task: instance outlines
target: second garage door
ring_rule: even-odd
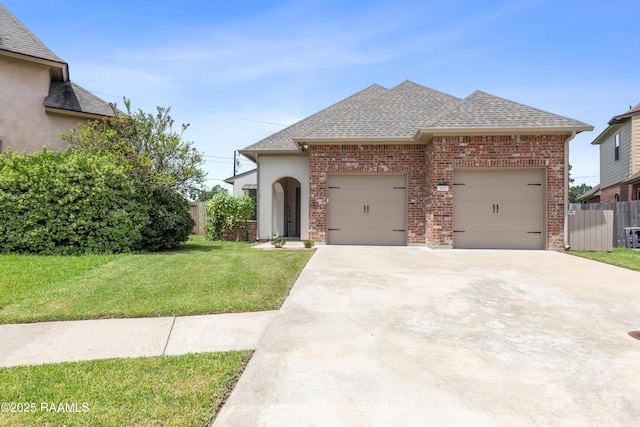
[[[512,169],[494,170],[456,170],[454,172],[453,208],[454,248],[536,249],[544,249],[546,244],[544,215],[545,175],[544,169],[528,169],[516,170]]]
[[[406,245],[407,226],[406,175],[330,175],[328,179],[327,204],[327,244],[388,245]]]

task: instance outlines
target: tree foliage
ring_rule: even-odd
[[[587,183],[581,183],[583,184],[571,186],[570,188],[569,199],[570,203],[577,203],[577,198],[584,193],[592,188],[592,187],[586,184]]]
[[[196,194],[195,201],[200,202],[206,202],[213,198],[217,193],[224,192],[228,192],[228,190],[217,184],[209,190],[202,189],[197,191]]]
[[[226,235],[235,234],[235,240],[243,240],[246,233],[246,222],[250,219],[253,214],[255,203],[251,197],[245,195],[239,196],[231,196],[226,191],[217,193],[214,197],[205,204],[206,230],[206,238],[210,240],[222,240]]]
[[[124,98],[126,112],[122,112],[112,105],[114,117],[106,117],[102,120],[90,121],[65,134],[60,134],[61,138],[69,142],[71,147],[87,151],[107,152],[119,156],[131,165],[133,171],[141,181],[152,185],[169,186],[185,197],[192,196],[203,185],[205,174],[200,167],[203,162],[203,157],[195,148],[191,142],[183,141],[182,136],[190,124],[182,124],[180,133],[173,130],[174,121],[169,114],[171,108],[157,107],[157,114],[147,113],[140,109],[132,111],[130,99]]]

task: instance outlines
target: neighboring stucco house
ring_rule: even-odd
[[[608,127],[591,143],[600,147],[600,183],[596,192],[590,190],[579,197],[578,201],[603,203],[607,202],[640,200],[640,103],[623,114],[615,116],[608,122]]]
[[[67,145],[57,136],[61,132],[67,132],[82,122],[113,115],[110,105],[69,80],[69,65],[50,50],[0,3],[0,152],[9,149],[22,153],[28,153],[41,150],[43,146],[55,150]]]
[[[593,130],[592,125],[543,111],[478,91],[463,99],[406,81],[391,89],[373,85],[240,151],[257,164],[258,202],[258,237],[264,240],[276,236],[296,236],[328,244],[406,245],[454,248],[510,248],[561,249],[565,247],[565,222],[568,200],[568,142],[579,132]]]
[[[227,183],[233,185],[233,190],[232,194],[235,196],[242,195],[247,195],[255,197],[257,186],[257,169],[253,169],[236,175],[235,175],[224,180]]]

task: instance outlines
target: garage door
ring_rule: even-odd
[[[328,179],[327,224],[327,244],[388,245],[406,245],[407,204],[406,199],[406,175],[330,175]]]
[[[453,205],[454,248],[533,249],[545,249],[544,215],[545,173],[544,169],[532,169],[516,170],[454,170]]]

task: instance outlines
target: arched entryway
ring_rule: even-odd
[[[291,237],[300,237],[301,212],[301,184],[297,179],[290,177],[283,177],[273,183],[272,218],[272,232],[273,236]]]

